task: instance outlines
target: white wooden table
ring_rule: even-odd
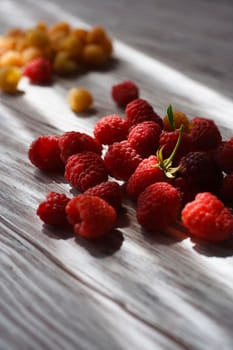
[[[125,214],[119,219],[119,225],[113,234],[103,242],[95,244],[73,236],[70,232],[55,231],[42,225],[35,212],[38,205],[51,190],[70,194],[70,187],[62,177],[56,176],[50,177],[36,170],[28,161],[27,152],[29,144],[40,134],[61,134],[65,131],[78,130],[92,134],[94,123],[101,117],[110,113],[123,113],[115,105],[110,96],[111,85],[126,79],[131,79],[139,85],[142,97],[148,100],[162,116],[169,104],[193,117],[197,115],[214,118],[226,138],[233,135],[233,43],[233,2],[227,0],[217,1],[199,0],[195,1],[149,0],[142,1],[72,0],[60,1],[0,0],[0,29],[2,33],[15,26],[27,28],[42,19],[52,24],[63,19],[75,26],[103,25],[114,40],[116,65],[110,70],[103,72],[93,72],[73,80],[57,79],[52,87],[41,87],[29,85],[24,79],[20,86],[25,93],[16,97],[0,94],[0,162],[0,350],[37,350],[41,349],[72,350],[116,350],[120,349],[154,350],[162,349],[229,350],[233,348],[233,239],[221,245],[206,244],[193,241],[179,233],[173,236],[157,235],[153,238],[144,236],[135,218],[135,211],[130,203],[124,202]],[[75,85],[87,87],[95,97],[94,110],[89,117],[75,116],[66,104],[66,92]]]

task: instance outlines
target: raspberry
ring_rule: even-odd
[[[52,79],[52,74],[53,72],[51,63],[48,59],[41,57],[40,57],[33,60],[26,64],[24,68],[23,74],[28,77],[31,83],[39,84],[43,84],[50,83]]]
[[[135,83],[131,81],[126,81],[122,82],[113,86],[111,92],[113,100],[121,107],[125,107],[127,104],[136,99],[138,99],[139,95],[139,90]]]
[[[195,150],[209,150],[214,148],[221,144],[221,140],[222,140],[220,132],[214,121],[206,118],[199,117],[195,117],[192,121],[192,126],[190,134],[192,141],[194,149]]]
[[[163,122],[161,118],[154,112],[153,107],[145,100],[141,99],[137,99],[127,104],[125,112],[126,114],[126,119],[130,128],[135,125],[144,121],[153,121],[159,124],[162,129],[163,127]]]
[[[226,175],[223,179],[220,186],[218,194],[221,199],[231,204],[233,203],[233,173],[229,173],[231,174]]]
[[[19,69],[15,67],[0,67],[0,90],[4,91],[3,92],[15,94],[18,90],[18,84],[21,78],[21,73]]]
[[[103,182],[100,184],[90,188],[83,193],[85,194],[97,196],[103,199],[107,202],[117,211],[121,208],[122,200],[122,195],[121,191],[120,186],[117,182],[111,181],[106,181],[108,182]]]
[[[137,203],[137,208],[136,213],[139,224],[143,226],[146,230],[151,231],[158,232],[162,231],[163,232],[172,224],[176,221],[178,217],[181,204],[181,200],[177,189],[168,183],[164,182],[158,182],[149,186],[139,195]]]
[[[104,159],[105,165],[109,172],[111,176],[115,177],[116,179],[123,180],[128,180],[139,164],[143,160],[137,153],[129,144],[127,141],[122,141],[120,142],[116,142],[109,146]]]
[[[70,108],[75,112],[83,112],[87,111],[93,102],[93,98],[90,92],[87,90],[83,88],[72,88],[69,92],[67,98]]]
[[[233,138],[231,138],[231,139],[219,145],[212,153],[213,158],[217,166],[223,171],[228,174],[232,172],[233,172]]]
[[[80,194],[70,200],[66,207],[66,211],[68,220],[73,227],[75,233],[86,238],[91,239],[95,239],[105,235],[112,229],[115,223],[116,219],[116,213],[113,207],[109,205],[106,201],[101,198],[96,196],[92,196],[84,194]]]
[[[110,145],[111,144],[115,142],[119,142],[126,139],[127,138],[128,130],[128,125],[125,119],[115,114],[113,115],[109,115],[102,118],[95,124],[94,133],[94,135],[98,141],[102,144]]]
[[[187,203],[193,200],[198,193],[202,191],[201,190],[200,185],[197,184],[190,181],[189,179],[178,176],[172,183],[174,187],[176,187],[180,194],[182,201],[182,206],[183,206]]]
[[[29,146],[28,156],[32,164],[39,168],[39,169],[46,170],[52,170],[63,169],[64,165],[60,157],[60,150],[58,144],[59,137],[54,135],[45,135],[39,137],[31,143],[30,148]]]
[[[217,197],[212,194],[208,192],[204,192],[198,194],[195,198],[195,200],[187,204],[182,211],[182,221],[185,227],[189,230],[191,234],[211,241],[222,241],[228,239],[233,232],[233,217],[228,208],[224,207],[224,205]]]
[[[65,169],[65,177],[68,182],[77,189],[82,192],[102,182],[107,181],[108,174],[101,156],[93,152],[81,152],[83,153],[76,154],[69,157]]]
[[[103,46],[99,44],[96,44],[92,43],[94,44],[89,44],[85,45],[84,50],[83,48],[82,58],[85,65],[90,68],[94,68],[103,67],[107,62],[109,57],[108,56],[106,51],[105,51]]]
[[[178,111],[173,111],[174,125],[175,129],[178,129],[183,125],[184,131],[185,132],[189,132],[191,128],[191,123],[187,116],[183,113]],[[174,129],[173,129],[171,124],[167,115],[163,118],[163,127],[165,131],[173,131]]]
[[[169,132],[167,131],[162,131],[161,135],[160,133],[159,148],[163,148],[162,153],[163,151],[163,156],[164,158],[168,158],[172,152],[175,146],[179,136],[179,130]],[[173,160],[173,165],[178,165],[181,158],[185,155],[192,150],[192,146],[191,141],[189,134],[184,132],[182,135],[182,138],[180,144]]]
[[[136,126],[132,128],[130,132],[128,137],[128,141],[131,147],[133,147],[137,152],[140,155],[144,158],[148,157],[153,154],[156,154],[159,144],[159,139],[161,131],[161,127],[156,123],[152,121],[146,121],[136,125]]]
[[[222,178],[222,174],[220,170],[216,167],[210,156],[205,152],[191,152],[182,158],[180,162],[180,167],[178,171],[181,177],[183,177],[187,179],[190,185],[190,187],[193,184],[198,185],[201,191],[205,191],[216,192],[217,189],[220,183]]]
[[[61,135],[58,142],[60,149],[61,154],[61,158],[65,164],[68,158],[68,157],[74,154],[79,153],[85,151],[89,151],[94,152],[100,155],[102,151],[102,147],[97,140],[96,140],[90,136],[84,133],[73,131],[72,131],[64,133],[62,136]]]
[[[126,191],[128,195],[132,200],[136,201],[140,193],[147,187],[152,184],[156,182],[161,182],[166,180],[165,176],[162,170],[156,167],[157,162],[157,157],[153,155],[152,155],[148,158],[143,160],[138,166],[133,174],[132,174],[127,183]]]
[[[58,193],[54,192],[49,192],[46,197],[46,200],[41,203],[38,207],[37,212],[37,214],[44,223],[51,225],[63,225],[67,223],[65,208],[70,199],[63,194]]]

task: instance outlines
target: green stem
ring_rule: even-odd
[[[167,113],[169,121],[173,130],[175,130],[175,125],[173,112],[171,104],[170,104],[167,109]]]
[[[175,146],[171,154],[164,162],[165,168],[168,164],[172,163],[172,161],[174,157],[181,142],[183,131],[184,127],[183,124],[182,124],[179,129],[179,135]]]

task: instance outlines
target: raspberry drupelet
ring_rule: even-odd
[[[108,234],[110,230],[114,227],[116,220],[116,213],[115,209],[104,200],[102,198],[85,194],[80,194],[69,201],[66,207],[66,212],[69,223],[73,226],[74,231],[76,234],[89,239],[96,239]]]
[[[54,226],[59,226],[68,223],[66,215],[65,208],[70,199],[64,194],[62,194],[54,192],[49,192],[46,196],[46,200],[40,203],[37,210],[37,214],[44,223]]]
[[[66,164],[65,171],[65,177],[68,182],[77,189],[82,192],[102,182],[107,181],[108,177],[108,173],[103,161],[101,157],[96,153],[88,151],[90,152],[84,152],[70,156]]]
[[[184,225],[189,231],[192,235],[211,241],[223,241],[227,239],[232,235],[233,231],[233,217],[229,209],[225,207],[223,203],[214,195],[208,192],[204,192],[198,194],[195,198],[195,200],[186,204],[181,213],[182,217],[182,221]]]

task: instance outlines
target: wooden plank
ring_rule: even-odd
[[[209,2],[196,2],[193,8],[194,14],[199,15],[199,25],[194,28],[195,20],[191,12],[181,17],[181,10],[185,2],[180,0],[178,8],[167,8],[162,1],[146,1],[145,8],[137,3],[132,10],[140,26],[135,29],[130,7],[125,7],[126,1],[115,3],[102,0],[99,4],[91,0],[88,7],[84,1],[68,1],[66,9],[61,1],[36,3],[29,1],[3,0],[1,4],[0,20],[2,32],[13,25],[27,27],[42,19],[52,22],[63,19],[75,25],[91,25],[98,22],[104,25],[122,41],[115,41],[115,69],[103,72],[93,72],[73,80],[57,79],[52,87],[31,86],[24,78],[20,86],[25,93],[16,97],[0,95],[1,144],[0,197],[1,234],[0,239],[1,261],[0,282],[1,295],[0,308],[0,349],[146,349],[220,349],[233,349],[232,329],[233,293],[232,259],[233,240],[218,246],[194,242],[184,236],[179,230],[171,232],[171,236],[159,235],[153,238],[143,234],[135,218],[135,211],[130,202],[124,201],[126,212],[119,220],[119,225],[109,237],[96,244],[74,237],[70,231],[53,231],[42,225],[35,212],[39,202],[44,199],[46,193],[52,190],[66,193],[71,196],[71,189],[62,176],[55,175],[51,177],[33,168],[27,157],[28,146],[34,138],[42,134],[60,134],[68,130],[78,130],[92,134],[94,124],[100,117],[110,113],[122,113],[111,100],[110,91],[112,84],[125,78],[134,80],[140,87],[142,97],[149,100],[161,115],[165,114],[167,105],[171,103],[191,116],[202,115],[215,119],[227,139],[232,133],[232,84],[225,75],[231,64],[228,59],[233,49],[224,33],[232,32],[229,23],[233,7],[230,2],[214,3],[208,7]],[[223,50],[220,56],[210,57],[207,52],[200,51],[203,67],[209,67],[202,79],[198,79],[202,72],[194,57],[183,55],[180,62],[177,57],[180,47],[178,42],[166,46],[158,36],[158,31],[171,36],[181,35],[182,21],[196,32],[182,32],[185,44],[191,36],[194,40],[189,43],[192,50],[202,50],[210,34],[209,27],[215,22],[221,30],[213,34],[210,50]],[[69,110],[66,100],[67,91],[76,84],[85,86],[93,92],[95,101],[93,114],[85,118],[74,114]],[[223,62],[221,80],[213,72],[216,58]],[[155,29],[151,17],[156,13],[157,20]],[[112,13],[122,14],[124,10],[124,17],[112,17]],[[176,34],[171,32],[171,27],[176,24]],[[13,9],[17,14],[17,20],[11,16]],[[209,9],[211,16],[206,19],[205,15]],[[164,23],[164,18],[172,21]]]

